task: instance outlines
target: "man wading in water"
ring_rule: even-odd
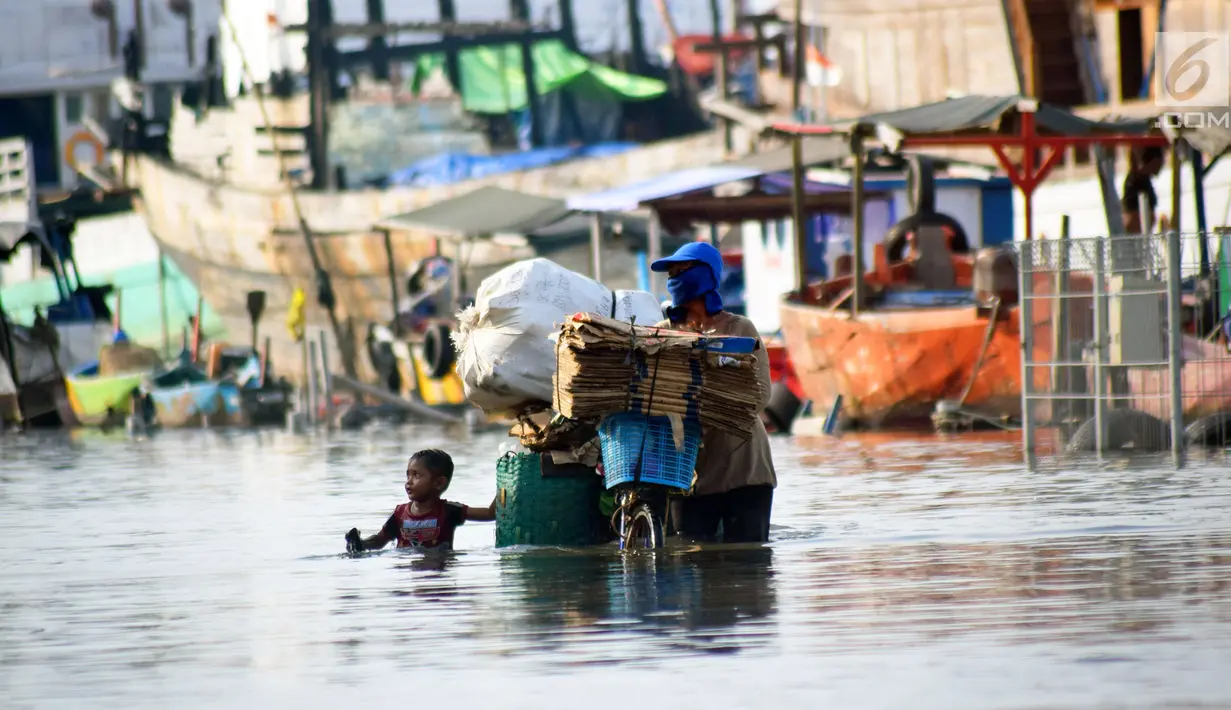
[[[686,536],[701,539],[716,539],[721,524],[723,542],[764,542],[768,540],[773,495],[776,479],[767,432],[758,416],[748,440],[714,429],[703,432],[702,446],[696,464],[696,482],[691,496],[673,500],[670,516],[677,531]],[[758,331],[750,320],[723,310],[722,300],[717,291],[723,268],[720,252],[710,244],[695,242],[684,245],[674,255],[655,261],[651,267],[654,271],[668,273],[667,285],[673,304],[667,311],[669,319],[658,325],[708,334],[757,338],[757,368],[762,391],[759,409],[763,411],[768,404],[771,384],[769,362]]]

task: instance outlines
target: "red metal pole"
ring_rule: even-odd
[[[1032,198],[1035,185],[1035,172],[1034,168],[1036,147],[1035,118],[1034,112],[1022,112],[1021,117],[1021,133],[1023,154],[1022,161],[1022,167],[1023,183],[1020,187],[1023,193],[1025,209],[1025,232],[1024,239],[1028,241],[1033,238],[1033,202]]]

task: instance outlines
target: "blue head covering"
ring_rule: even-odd
[[[691,242],[682,246],[672,255],[655,261],[651,266],[652,271],[667,272],[673,264],[684,262],[700,262],[701,266],[689,269],[667,280],[667,288],[672,297],[673,307],[667,309],[667,315],[673,321],[682,320],[686,314],[685,304],[703,297],[709,314],[720,312],[724,306],[717,289],[723,273],[722,254],[711,244],[703,242]]]

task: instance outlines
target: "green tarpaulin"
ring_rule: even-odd
[[[521,46],[514,44],[469,48],[459,52],[460,88],[464,109],[475,113],[502,114],[526,108],[527,103],[525,77],[522,68]],[[666,93],[666,84],[659,80],[624,73],[596,63],[569,50],[558,39],[532,44],[535,73],[535,87],[540,95],[560,89],[583,77],[588,77],[626,101],[651,99]],[[417,61],[415,81],[416,88],[433,72],[444,67],[445,58],[443,54],[421,56]]]

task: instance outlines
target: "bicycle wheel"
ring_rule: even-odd
[[[640,502],[635,504],[626,514],[624,529],[624,535],[621,541],[621,549],[655,549],[661,547],[663,543],[663,531],[661,522],[648,503]]]

